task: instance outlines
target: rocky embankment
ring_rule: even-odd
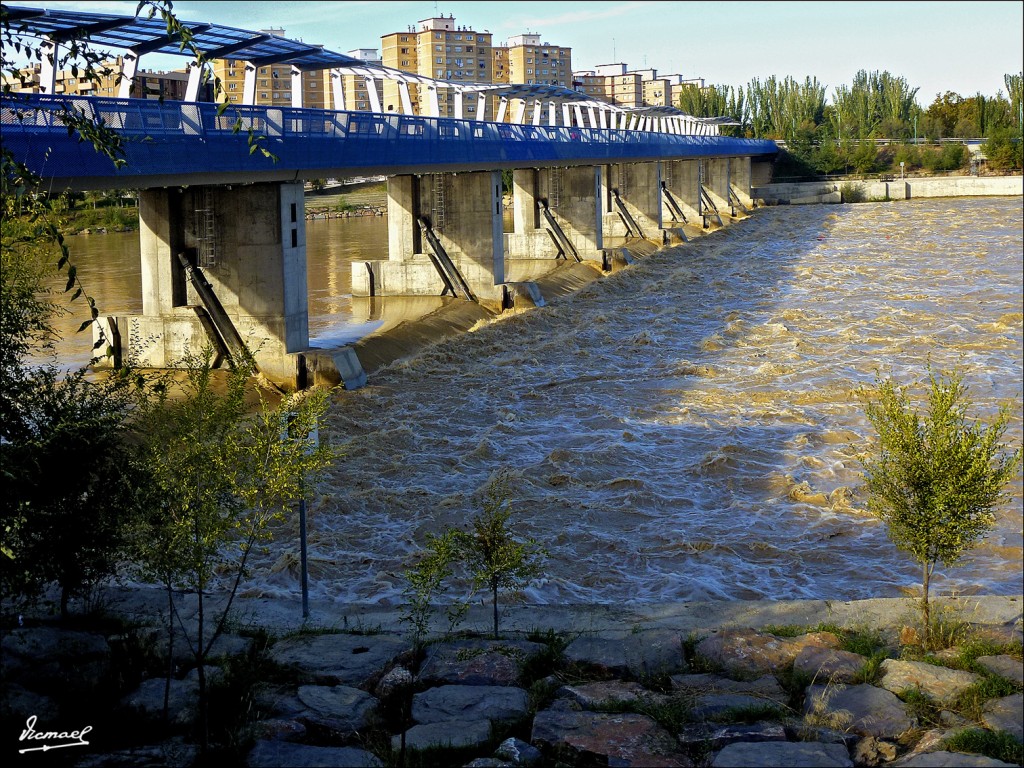
[[[274,635],[239,624],[216,644],[218,664],[207,668],[220,706],[244,709],[232,737],[237,756],[251,766],[688,766],[1000,766],[1020,764],[1022,739],[1022,674],[1020,613],[1006,622],[947,624],[952,645],[926,654],[909,628],[823,623],[813,626],[773,625],[691,627],[688,622],[656,621],[613,630],[509,632],[503,641],[468,635],[434,640],[416,652],[407,634],[375,626],[356,632],[324,627]],[[40,626],[15,628],[3,636],[7,720],[23,720],[30,714],[56,727],[68,716],[60,696],[74,689],[80,696],[114,672],[124,679],[123,646],[129,638],[153,655],[153,670],[167,666],[162,629],[134,624],[114,634]],[[120,693],[113,708],[118,725],[148,742],[129,744],[104,739],[97,722],[93,753],[80,749],[73,765],[189,765],[198,755],[193,742],[198,680],[183,642],[178,642],[170,691],[170,725],[159,727],[164,703],[164,679],[154,674]]]

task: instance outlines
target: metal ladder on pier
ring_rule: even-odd
[[[444,174],[439,173],[437,174],[432,174],[432,192],[431,221],[435,231],[444,232],[447,222],[447,207],[446,180]]]

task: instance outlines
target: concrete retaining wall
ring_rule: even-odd
[[[948,176],[940,177],[897,179],[893,181],[865,180],[767,184],[751,188],[751,196],[767,205],[780,204],[842,203],[842,191],[852,186],[860,191],[860,195],[864,201],[944,197],[985,196],[1024,196],[1024,176],[981,177],[975,176]]]

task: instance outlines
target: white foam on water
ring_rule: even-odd
[[[872,434],[857,393],[883,374],[907,382],[924,374],[928,359],[938,370],[962,364],[980,412],[993,413],[998,400],[1021,396],[1021,208],[1018,198],[767,208],[738,226],[657,254],[546,307],[500,319],[385,369],[361,391],[338,393],[322,431],[345,453],[309,499],[312,594],[348,602],[401,603],[404,572],[429,533],[467,522],[480,511],[486,483],[503,467],[514,469],[513,521],[519,533],[539,539],[549,551],[544,578],[525,592],[532,603],[618,603],[723,599],[859,598],[897,595],[918,582],[918,566],[888,542],[884,527],[867,514],[860,471]],[[1020,592],[1022,490],[1018,480],[991,536],[956,568],[939,569],[938,589],[1010,594]],[[297,591],[295,523],[290,521],[256,563],[250,593]],[[1015,412],[1007,437],[1021,440],[1021,416]]]

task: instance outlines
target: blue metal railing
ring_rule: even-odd
[[[251,180],[281,178],[289,172],[299,177],[351,175],[358,172],[395,173],[478,170],[555,165],[577,165],[660,159],[775,155],[775,142],[714,136],[694,136],[626,130],[525,125],[403,115],[255,106],[232,106],[221,115],[216,104],[111,98],[17,95],[0,99],[0,125],[3,145],[44,178],[56,181],[121,180],[123,187],[152,178],[183,177],[224,174]],[[71,135],[59,116],[69,110],[114,129],[122,139],[125,167],[119,168]],[[277,161],[249,152],[248,133],[250,129]]]

